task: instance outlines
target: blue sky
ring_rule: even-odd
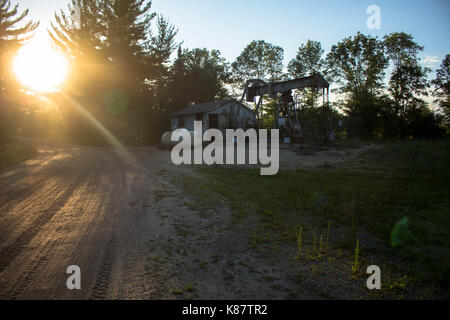
[[[263,0],[229,0],[225,1],[209,0],[153,0],[153,10],[164,15],[179,29],[178,40],[183,40],[185,48],[204,47],[211,49],[219,49],[229,61],[233,61],[247,44],[254,39],[262,39],[285,48],[285,63],[293,58],[299,45],[309,39],[320,41],[326,51],[336,42],[359,31],[381,37],[385,34],[396,31],[404,31],[413,35],[418,43],[425,47],[422,58],[426,58],[430,67],[437,68],[445,54],[450,53],[450,1],[444,0],[414,1],[394,0],[379,1],[375,0],[326,0],[318,1],[286,0],[273,1]],[[41,20],[41,30],[47,28],[50,20],[56,10],[67,8],[68,0],[11,0],[20,3],[20,8],[30,8],[30,17]],[[369,5],[378,5],[381,10],[381,30],[369,30],[366,25],[367,17],[366,10]]]

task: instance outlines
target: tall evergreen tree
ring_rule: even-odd
[[[10,67],[12,59],[19,48],[28,40],[33,36],[32,32],[38,27],[39,23],[31,21],[26,22],[23,26],[19,27],[18,24],[23,23],[30,10],[27,9],[20,13],[18,4],[12,5],[11,4],[10,0],[0,0],[0,96],[6,88],[6,82],[10,80]]]
[[[28,8],[20,14],[18,4],[12,6],[10,0],[0,0],[0,148],[3,148],[4,144],[9,136],[10,118],[10,101],[7,101],[7,97],[13,96],[12,91],[14,80],[11,70],[12,61],[17,51],[25,42],[31,38],[34,30],[38,27],[38,23],[31,21],[26,22],[23,26],[19,27],[18,24],[22,23],[28,14]]]
[[[177,31],[165,18],[159,16],[155,35],[151,31],[151,22],[157,15],[151,11],[151,1],[137,0],[72,0],[69,11],[74,7],[78,8],[80,22],[74,21],[74,17],[62,11],[55,15],[56,24],[52,25],[50,34],[55,45],[69,56],[73,63],[73,79],[67,82],[72,83],[72,93],[85,97],[90,103],[86,105],[98,120],[107,125],[125,139],[143,139],[144,132],[153,123],[149,120],[154,115],[152,105],[157,105],[168,80],[168,64],[170,56],[176,46],[174,39]]]
[[[63,52],[69,60],[71,65],[71,72],[67,90],[72,94],[79,96],[89,97],[95,97],[96,94],[104,84],[105,80],[110,78],[105,74],[108,72],[108,61],[106,57],[104,39],[106,28],[104,10],[105,2],[97,0],[71,0],[67,12],[62,10],[54,15],[55,23],[52,22],[50,30],[48,31],[53,44]]]
[[[155,18],[156,14],[151,11],[151,1],[143,0],[112,0],[106,1],[106,9],[105,11],[107,27],[105,37],[106,48],[108,58],[113,64],[118,76],[115,80],[122,89],[126,89],[132,100],[136,103],[139,99],[146,89],[146,80],[148,76],[148,70],[146,61],[151,39],[151,21]]]

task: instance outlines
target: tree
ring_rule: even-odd
[[[355,95],[361,93],[366,93],[372,95],[376,95],[383,87],[383,80],[388,61],[386,57],[383,43],[374,37],[368,36],[358,32],[356,36],[346,38],[337,44],[333,45],[327,57],[327,71],[334,81],[340,85],[337,92],[349,95]]]
[[[319,41],[308,40],[305,44],[300,45],[297,52],[296,57],[289,62],[288,67],[288,71],[290,76],[295,77],[302,77],[311,75],[317,73],[322,72],[324,64],[323,54],[324,52]]]
[[[204,102],[228,98],[229,94],[226,85],[229,81],[230,76],[229,65],[218,50],[213,50],[209,51],[205,48],[201,49],[197,48],[190,50],[180,48],[178,52],[178,56],[173,66],[173,76],[171,92],[173,98],[172,105],[174,109],[185,107],[191,104]]]
[[[48,32],[53,44],[68,58],[71,65],[69,79],[67,83],[66,91],[79,97],[96,97],[97,94],[104,85],[106,80],[110,78],[107,74],[109,65],[105,51],[105,40],[106,26],[104,4],[98,0],[72,0],[68,7],[67,13],[62,10],[54,15],[55,21],[51,23],[51,27]],[[71,14],[76,8],[80,16]]]
[[[92,123],[86,115],[87,113],[103,125],[108,128],[111,122],[111,118],[106,110],[104,100],[113,78],[111,64],[107,56],[105,38],[107,28],[106,13],[106,0],[71,0],[67,11],[61,10],[54,14],[54,21],[48,31],[51,40],[54,46],[64,54],[70,63],[70,73],[63,91],[63,96],[53,98],[61,105],[62,121],[65,122],[66,134],[78,143],[94,144],[105,143],[100,131]],[[70,97],[82,106],[84,111],[80,110],[70,103],[66,96]]]
[[[383,42],[374,37],[368,36],[358,32],[356,36],[346,38],[337,44],[333,45],[327,57],[327,63],[328,73],[339,86],[338,92],[345,95],[346,101],[344,105],[344,110],[353,122],[353,131],[360,136],[370,138],[374,133],[378,119],[379,109],[379,103],[377,103],[383,86],[383,80],[388,61],[386,56]]]
[[[170,66],[170,60],[171,54],[181,45],[174,40],[178,32],[178,31],[174,26],[169,23],[167,19],[159,15],[157,19],[157,29],[158,31],[156,35],[151,35],[150,41],[147,45],[147,50],[148,54],[147,61],[149,65],[149,72],[147,79],[151,84],[152,91],[155,96],[162,94],[161,90],[166,87],[170,78],[170,74],[169,70]]]
[[[428,88],[427,79],[427,73],[429,69],[421,66],[418,53],[423,51],[423,47],[415,43],[412,36],[403,32],[398,33],[392,33],[384,37],[387,54],[392,64],[393,68],[389,82],[389,90],[393,98],[395,105],[395,111],[400,121],[400,128],[402,128],[408,112],[412,110],[417,105],[417,95],[427,95],[426,89]]]
[[[76,6],[80,14],[80,24],[75,23],[74,18],[62,11],[59,15],[55,14],[56,25],[52,24],[51,37],[55,45],[61,49],[72,60],[72,79],[67,82],[71,84],[69,92],[84,102],[84,107],[99,121],[124,140],[133,141],[144,141],[152,131],[148,128],[157,123],[155,111],[163,101],[163,93],[166,89],[169,78],[168,72],[170,55],[177,46],[174,39],[177,31],[162,15],[157,18],[157,30],[154,35],[151,30],[151,24],[156,15],[151,10],[151,1],[141,0],[72,0],[69,10]]]
[[[321,46],[320,42],[309,40],[304,44],[302,44],[298,49],[296,57],[289,62],[288,67],[288,72],[291,77],[298,78],[312,75],[316,73],[322,73],[325,60],[324,62],[323,55],[324,51]],[[317,105],[317,101],[321,91],[317,88],[306,88],[301,90],[306,105],[313,107]]]
[[[283,64],[284,50],[280,47],[266,42],[262,40],[252,41],[241,53],[232,64],[232,69],[234,81],[242,87],[243,83],[247,80],[252,79],[259,79],[267,81],[272,81],[281,80],[283,73]]]
[[[141,95],[146,89],[146,81],[149,76],[149,67],[147,63],[149,54],[151,49],[151,22],[156,16],[155,12],[150,12],[151,8],[151,1],[143,0],[112,0],[105,1],[106,35],[105,42],[108,59],[112,62],[118,78],[116,78],[116,85],[127,91],[128,94],[135,103],[142,103],[141,99]]]
[[[12,60],[19,48],[28,40],[33,36],[32,32],[37,28],[39,24],[32,21],[26,22],[21,28],[16,25],[21,23],[29,13],[28,9],[19,14],[18,4],[11,6],[10,0],[0,0],[0,148],[3,148],[3,144],[6,143],[9,131],[10,105],[11,102],[5,99],[13,95],[11,91],[14,78],[11,74],[11,66]]]
[[[16,26],[21,23],[22,23],[30,11],[27,9],[21,13],[19,13],[18,4],[12,6],[10,0],[0,0],[0,96],[6,89],[6,84],[10,79],[10,67],[12,59],[19,48],[28,40],[33,36],[32,32],[37,28],[39,24],[30,20],[20,27]]]
[[[435,88],[434,95],[438,98],[436,102],[438,103],[444,114],[447,128],[450,128],[450,54],[447,54],[443,60],[440,67],[436,72],[436,78],[432,82]]]

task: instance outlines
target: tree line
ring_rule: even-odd
[[[450,121],[449,100],[449,54],[445,57],[433,81],[428,81],[429,69],[421,64],[419,54],[424,50],[411,35],[401,32],[392,33],[381,39],[360,33],[340,40],[326,54],[319,41],[309,40],[300,46],[296,55],[287,66],[283,65],[284,49],[260,39],[250,42],[233,62],[228,62],[219,51],[202,48],[187,49],[175,39],[179,30],[166,18],[153,12],[151,1],[141,0],[71,0],[68,9],[56,12],[48,32],[54,46],[64,54],[70,63],[70,74],[61,92],[50,96],[51,100],[59,106],[58,115],[41,113],[30,110],[32,105],[40,103],[24,97],[11,72],[11,60],[16,52],[32,35],[38,24],[32,21],[26,21],[28,10],[21,12],[7,0],[0,0],[0,69],[1,135],[5,136],[15,126],[25,127],[27,132],[43,130],[56,126],[76,143],[103,143],[101,132],[85,114],[88,114],[120,140],[129,144],[146,144],[156,142],[169,125],[168,115],[176,110],[197,103],[241,96],[245,80],[256,78],[268,81],[276,81],[321,73],[331,83],[338,98],[329,105],[336,117],[343,120],[343,135],[364,138],[438,138],[448,133]],[[302,111],[313,121],[321,113],[320,92],[312,88],[300,90]],[[276,102],[268,99],[263,109],[262,126],[271,126]],[[434,94],[439,110],[432,110],[422,97]],[[70,14],[77,7],[77,15]]]

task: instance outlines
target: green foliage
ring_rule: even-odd
[[[384,37],[386,51],[393,67],[389,82],[389,90],[396,105],[396,111],[400,117],[404,117],[408,109],[412,107],[411,100],[415,95],[420,94],[427,95],[426,90],[428,86],[426,76],[429,69],[421,66],[418,55],[424,48],[415,43],[412,36],[403,32],[395,32]]]
[[[383,80],[388,63],[383,42],[374,37],[365,35],[358,32],[356,36],[346,38],[334,45],[332,47],[327,56],[327,74],[339,85],[338,92],[344,94],[346,98],[345,102],[342,104],[342,108],[351,121],[349,127],[350,135],[366,138],[373,136],[378,126],[378,116],[380,112],[380,93],[383,87]]]
[[[322,58],[324,51],[321,46],[320,42],[316,41],[308,40],[306,44],[302,44],[298,49],[296,57],[289,62],[288,69],[289,75],[296,78],[301,77],[308,76],[313,74],[322,72],[323,67],[325,62],[323,58]]]
[[[303,226],[301,226],[298,233],[297,241],[297,245],[299,252],[301,252],[303,247]]]
[[[152,11],[152,2],[148,0],[70,0],[69,10],[56,12],[49,34],[53,43],[70,61],[71,71],[64,90],[65,99],[58,98],[54,101],[61,104],[60,125],[75,142],[94,144],[105,139],[88,118],[93,118],[121,141],[130,144],[155,142],[170,125],[168,114],[195,103],[230,98],[229,89],[237,89],[239,96],[246,79],[257,78],[272,82],[284,79],[284,49],[260,39],[250,42],[232,64],[228,63],[218,50],[209,50],[204,48],[184,49],[175,40],[178,30],[164,17]],[[324,60],[321,42],[310,40],[299,46],[297,54],[287,65],[288,75],[293,78],[306,76],[319,72],[338,86],[337,90],[344,100],[318,108],[319,89],[309,88],[299,90],[301,97],[299,105],[302,136],[308,142],[324,142],[330,127],[336,128],[336,135],[369,139],[400,137],[405,138],[441,138],[444,134],[440,123],[449,123],[448,102],[449,57],[445,58],[434,82],[435,92],[445,116],[432,112],[419,96],[426,93],[428,85],[426,79],[427,69],[421,66],[418,55],[424,48],[415,43],[412,36],[401,32],[384,36],[384,42],[375,37],[358,32],[355,36],[345,38],[333,46]],[[5,100],[5,87],[14,88],[17,84],[2,65],[10,64],[12,55],[37,27],[36,23],[24,21],[28,10],[20,14],[17,6],[13,6],[6,0],[0,0],[0,71],[0,89]],[[259,124],[263,128],[272,127],[275,120],[276,100],[266,99],[262,105]],[[392,68],[388,87],[389,96],[384,93],[384,76],[390,61]],[[80,21],[70,14],[75,5],[80,9]],[[0,124],[0,135],[5,135],[8,130],[4,118]],[[0,112],[11,113],[4,105],[10,105],[2,101]],[[178,55],[172,63],[171,55],[178,47]],[[337,127],[337,119],[344,120],[345,127]],[[8,98],[18,96],[10,91]],[[80,104],[76,108],[71,100]],[[337,106],[344,113],[337,113]]]
[[[351,265],[352,271],[353,275],[354,274],[358,273],[360,266],[360,256],[359,239],[357,239],[356,243],[356,247],[354,253],[354,259]]]
[[[288,63],[288,74],[294,78],[298,78],[312,75],[316,73],[322,73],[325,62],[322,56],[323,56],[324,51],[321,46],[320,42],[316,41],[308,40],[306,44],[302,44],[298,49],[297,56]],[[314,88],[305,88],[300,90],[303,97],[304,104],[307,106],[313,107],[317,106],[317,101],[320,95],[320,89]]]
[[[225,86],[229,81],[229,65],[218,50],[197,49],[189,50],[180,48],[178,52],[178,56],[174,63],[173,70],[172,81],[170,86],[172,110],[180,109],[195,103],[205,102],[227,98],[228,94]]]
[[[235,82],[239,84],[239,87],[243,87],[243,83],[247,80],[252,79],[259,79],[269,81],[281,80],[283,73],[283,64],[284,50],[280,47],[266,42],[262,40],[254,40],[244,48],[242,52],[232,64],[233,78]]]
[[[445,116],[445,122],[447,129],[450,129],[450,54],[447,54],[443,60],[440,67],[436,72],[436,78],[432,82],[435,88],[434,93],[437,98],[439,105]]]
[[[178,46],[174,40],[177,30],[163,17],[151,12],[151,1],[141,0],[84,0],[72,0],[69,12],[73,6],[79,7],[81,22],[78,24],[74,17],[62,11],[55,15],[55,21],[49,33],[53,42],[71,61],[73,67],[65,92],[75,98],[86,111],[116,136],[129,143],[149,141],[151,136],[159,134],[154,128],[158,128],[157,113],[167,101],[167,87],[169,80],[169,61],[171,53]],[[94,137],[100,134],[82,113],[69,105],[65,108],[64,118],[68,119],[70,135],[80,140],[100,140]],[[152,33],[151,26],[156,16],[156,33]]]
[[[359,32],[353,37],[349,37],[344,39],[333,46],[327,56],[327,62],[328,74],[339,86],[338,91],[347,95],[352,99],[357,98],[360,94],[364,94],[368,96],[375,96],[383,87],[383,79],[388,61],[386,56],[383,42],[374,37]]]

